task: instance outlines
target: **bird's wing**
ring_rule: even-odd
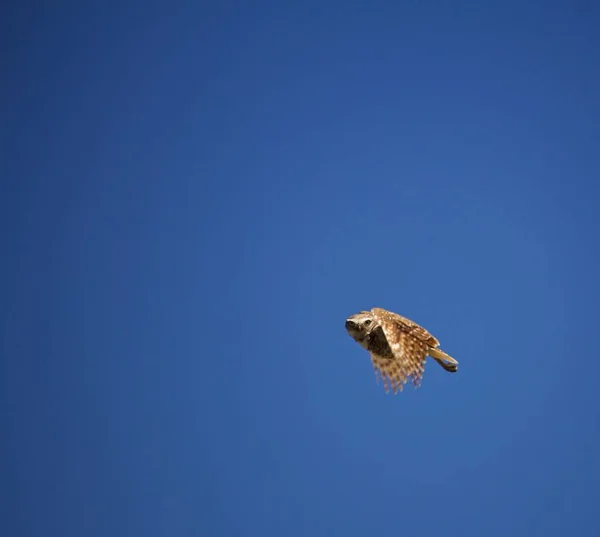
[[[388,323],[393,323],[402,331],[410,334],[417,339],[424,342],[429,346],[434,348],[439,346],[439,341],[424,328],[413,321],[398,314],[379,308],[373,308],[372,313],[380,322],[384,321]]]
[[[379,315],[375,312],[376,317],[385,335],[393,355],[392,359],[381,357],[371,352],[371,360],[376,371],[382,378],[386,392],[389,388],[388,381],[395,393],[402,390],[404,384],[409,380],[416,387],[420,386],[424,370],[429,347],[426,342],[414,336],[414,330],[406,330],[393,318],[387,315]]]

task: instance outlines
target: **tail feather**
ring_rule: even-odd
[[[436,360],[439,365],[443,367],[446,371],[451,372],[458,372],[458,361],[453,358],[438,348],[434,348],[429,350],[429,355]]]

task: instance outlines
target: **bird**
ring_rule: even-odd
[[[369,352],[376,377],[382,379],[385,391],[389,394],[390,386],[395,394],[401,391],[408,380],[417,389],[421,384],[426,359],[429,355],[446,371],[454,373],[458,371],[458,362],[439,348],[440,342],[424,328],[408,318],[379,307],[375,307],[368,311],[361,311],[347,318],[345,324],[346,330],[351,337]]]

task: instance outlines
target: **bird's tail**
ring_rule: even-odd
[[[429,355],[436,360],[439,365],[443,367],[446,371],[451,372],[457,372],[458,368],[458,361],[453,358],[438,348],[434,348],[429,350]]]

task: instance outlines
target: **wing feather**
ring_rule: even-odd
[[[424,342],[429,346],[435,348],[439,346],[439,341],[424,328],[413,321],[396,313],[391,312],[381,308],[372,308],[371,313],[381,321],[385,321],[389,323],[394,323],[402,331],[409,333],[418,339]]]
[[[396,393],[402,390],[405,383],[409,381],[416,387],[420,386],[424,371],[426,358],[428,353],[429,346],[427,342],[433,337],[425,331],[429,338],[425,337],[422,332],[418,330],[420,327],[407,319],[408,323],[404,322],[402,316],[377,308],[371,311],[381,326],[392,352],[393,358],[379,356],[374,353],[370,353],[372,362],[376,372],[382,379],[386,393],[390,388]]]

